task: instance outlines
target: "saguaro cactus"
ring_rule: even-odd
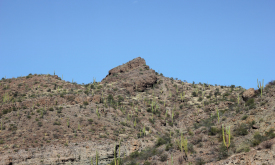
[[[263,79],[261,84],[260,80],[259,82],[257,78],[257,83],[258,87],[261,91],[261,96],[262,98],[262,94],[264,86],[264,79]]]
[[[230,126],[228,127],[226,127],[226,136],[224,133],[224,126],[222,123],[222,128],[223,138],[223,142],[224,144],[227,148],[228,149],[230,145]]]
[[[218,119],[218,124],[219,122],[219,111],[217,107],[216,111]]]

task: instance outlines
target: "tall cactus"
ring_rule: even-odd
[[[257,83],[258,87],[261,91],[261,96],[262,98],[262,94],[264,86],[264,79],[263,79],[261,84],[260,80],[259,82],[257,78]]]
[[[218,119],[218,124],[219,122],[219,111],[217,107],[216,111]]]
[[[230,126],[228,127],[226,127],[226,136],[224,133],[224,126],[222,123],[222,128],[223,138],[223,142],[224,144],[227,148],[228,149],[230,145],[230,137],[231,139],[230,134]]]
[[[174,108],[172,111],[172,122],[173,124],[174,112]]]
[[[116,165],[117,161],[116,160],[116,145],[114,148],[114,159],[115,165]]]
[[[173,154],[171,154],[171,164],[173,165]]]
[[[98,152],[96,150],[96,165],[98,165]]]

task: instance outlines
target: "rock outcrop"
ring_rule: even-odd
[[[119,82],[123,88],[125,88],[131,93],[135,91],[143,92],[147,87],[152,87],[157,81],[157,77],[155,71],[151,69],[149,69],[149,66],[147,66],[144,59],[139,57],[127,62],[127,63],[117,67],[110,70],[108,75],[101,82],[106,83]]]
[[[255,90],[253,89],[255,88],[251,88],[247,90],[243,93],[242,97],[244,101],[246,101],[250,98],[254,97],[256,94]]]

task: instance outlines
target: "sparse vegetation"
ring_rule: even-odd
[[[275,135],[272,125],[273,121],[271,115],[274,110],[272,98],[275,92],[274,81],[269,82],[264,89],[259,83],[260,90],[256,91],[257,95],[247,99],[246,102],[242,97],[244,88],[233,86],[212,86],[207,83],[192,84],[173,78],[167,78],[160,74],[156,74],[146,65],[140,65],[136,67],[109,75],[100,82],[94,81],[88,84],[80,84],[64,81],[56,76],[31,74],[17,78],[0,80],[0,102],[1,106],[0,113],[1,126],[0,147],[3,153],[12,148],[15,154],[22,149],[45,147],[49,145],[61,144],[68,149],[72,146],[81,148],[84,141],[87,148],[91,148],[90,162],[101,164],[99,157],[106,157],[105,152],[96,152],[100,145],[105,146],[99,150],[104,150],[110,146],[115,149],[115,160],[109,157],[110,163],[114,165],[131,164],[158,164],[165,162],[183,164],[187,161],[197,164],[204,164],[209,161],[210,156],[222,160],[235,153],[250,152],[250,147],[261,145],[257,148],[271,149]],[[73,160],[65,158],[60,155],[55,157],[58,163],[65,161],[77,163],[87,161],[82,155]],[[125,148],[129,148],[129,144],[133,145],[136,150],[131,153],[125,152]],[[149,77],[156,81],[150,82],[138,76]],[[232,130],[222,127],[231,125]],[[148,148],[149,143],[155,145]],[[42,162],[47,164],[47,158]],[[97,144],[91,146],[92,142]]]

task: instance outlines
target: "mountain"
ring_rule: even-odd
[[[210,165],[231,164],[275,164],[275,135],[274,131],[275,117],[275,81],[271,81],[264,87],[258,82],[259,89],[252,89],[246,90],[242,87],[213,85],[205,83],[193,84],[166,77],[150,68],[143,58],[138,57],[124,64],[110,70],[108,74],[100,83],[95,80],[88,84],[78,84],[74,82],[66,82],[56,75],[31,74],[27,76],[9,79],[2,78],[0,82],[0,118],[1,122],[0,143],[0,164],[92,164],[112,164],[127,164],[131,165],[136,164],[155,165],[168,164],[206,164]]]

